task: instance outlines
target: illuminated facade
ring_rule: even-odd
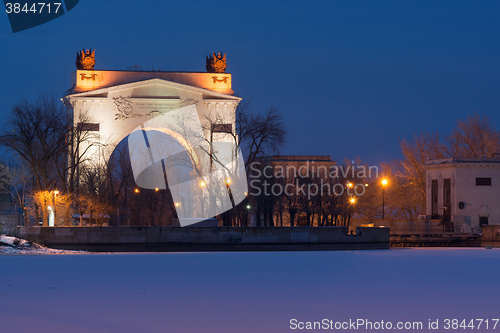
[[[73,144],[73,150],[94,166],[103,166],[109,159],[116,146],[127,137],[131,164],[137,186],[146,189],[170,189],[181,226],[188,225],[220,214],[242,201],[247,190],[243,159],[236,143],[235,112],[241,98],[235,96],[232,87],[231,74],[225,73],[225,55],[218,54],[207,58],[207,72],[118,71],[93,69],[95,62],[95,51],[85,50],[77,54],[77,70],[72,73],[72,87],[62,99],[73,122],[73,128],[80,133],[92,133],[92,139]]]
[[[482,225],[489,224],[500,225],[500,207],[497,202],[500,197],[500,158],[449,158],[437,160],[429,160],[424,166],[426,174],[426,215],[430,218],[442,219],[446,222],[452,223],[456,230],[479,232]]]
[[[168,72],[154,71],[127,71],[95,70],[77,70],[72,73],[72,87],[62,99],[69,113],[73,115],[74,127],[94,131],[98,134],[100,143],[109,147],[113,147],[126,137],[138,126],[160,115],[187,105],[195,105],[203,128],[207,128],[207,119],[217,114],[218,120],[226,126],[219,126],[234,132],[235,110],[241,99],[235,96],[231,86],[231,74],[225,73]],[[93,148],[87,153],[91,155],[93,160],[103,161],[108,158],[111,152],[98,148]],[[210,136],[212,140],[222,140],[223,135],[218,135],[216,127],[212,132],[208,131],[205,135]],[[85,147],[79,147],[79,151],[85,151]],[[81,118],[86,120],[81,124]]]

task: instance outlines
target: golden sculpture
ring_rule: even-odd
[[[210,55],[206,57],[206,68],[207,72],[212,73],[225,73],[225,70],[227,66],[226,59],[226,54],[222,55],[222,53],[217,53],[216,55],[214,51],[213,55]]]
[[[216,76],[213,76],[212,79],[213,79],[213,83],[222,82],[226,84],[227,84],[227,80],[228,78],[229,77],[225,76],[220,79]]]
[[[97,74],[94,73],[94,74],[87,75],[83,73],[81,73],[80,76],[81,76],[81,80],[83,81],[90,80],[95,81],[95,79],[97,75]]]
[[[95,61],[95,49],[92,51],[88,49],[86,50],[82,50],[79,54],[77,51],[76,66],[78,70],[92,70],[94,69]]]

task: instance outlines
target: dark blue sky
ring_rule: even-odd
[[[371,163],[378,163],[399,157],[398,140],[421,131],[439,131],[445,135],[454,127],[456,118],[463,118],[474,111],[486,115],[500,127],[500,42],[500,2],[496,1],[256,1],[99,1],[82,0],[73,10],[52,22],[15,34],[11,32],[6,14],[0,15],[1,61],[3,81],[0,91],[0,115],[7,114],[8,108],[23,95],[30,98],[44,90],[59,97],[70,87],[70,73],[75,70],[75,51],[85,48],[96,48],[96,69],[126,69],[131,65],[142,65],[145,70],[150,68],[177,71],[204,71],[205,55],[214,51],[227,53],[228,64],[227,71],[233,74],[233,88],[238,95],[246,99],[251,98],[256,111],[276,105],[284,115],[290,135],[282,154],[318,154],[331,155],[337,160],[358,156]]]

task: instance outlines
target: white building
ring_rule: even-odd
[[[235,110],[242,98],[233,95],[231,74],[225,72],[226,64],[225,57],[220,54],[207,57],[207,72],[188,72],[94,70],[95,53],[88,50],[77,55],[77,70],[72,73],[72,86],[62,99],[72,120],[76,134],[91,132],[93,139],[75,143],[71,150],[87,163],[102,166],[109,159],[114,148],[126,138],[134,177],[138,187],[155,190],[166,189],[168,184],[182,225],[182,219],[194,224],[193,219],[204,220],[228,210],[246,198],[247,187],[243,159],[236,142]]]
[[[476,232],[480,231],[480,226],[486,224],[500,225],[500,158],[447,158],[449,159],[429,160],[424,166],[426,177],[426,213],[428,217],[442,219],[446,222],[451,221],[455,227],[463,227],[464,231],[472,228]]]
[[[89,131],[97,131],[101,144],[116,145],[138,127],[150,120],[158,116],[184,106],[195,105],[202,126],[207,128],[207,119],[211,116],[217,119],[220,124],[205,135],[212,136],[213,140],[224,140],[225,136],[220,137],[219,132],[235,131],[235,110],[242,98],[234,96],[231,86],[231,73],[172,72],[150,71],[81,70],[72,73],[72,87],[62,99],[69,113],[73,115],[74,127]],[[78,123],[79,118],[84,113],[92,122]],[[98,159],[110,157],[96,150],[92,151]],[[85,151],[85,147],[80,147],[80,151]],[[222,125],[227,125],[228,129]]]

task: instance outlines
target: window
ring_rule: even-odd
[[[486,216],[480,216],[479,218],[479,222],[480,226],[484,225],[488,225],[488,217]]]
[[[491,186],[491,178],[476,178],[476,186]]]
[[[232,133],[232,124],[212,124],[212,132],[215,133]]]
[[[99,123],[81,123],[81,122],[77,124],[77,130],[80,131],[99,131]]]
[[[432,218],[438,218],[438,180],[432,180],[431,194],[432,212]]]
[[[443,218],[445,222],[450,221],[451,217],[451,179],[447,178],[449,179],[444,179],[443,190],[443,206],[445,207],[443,213]]]

